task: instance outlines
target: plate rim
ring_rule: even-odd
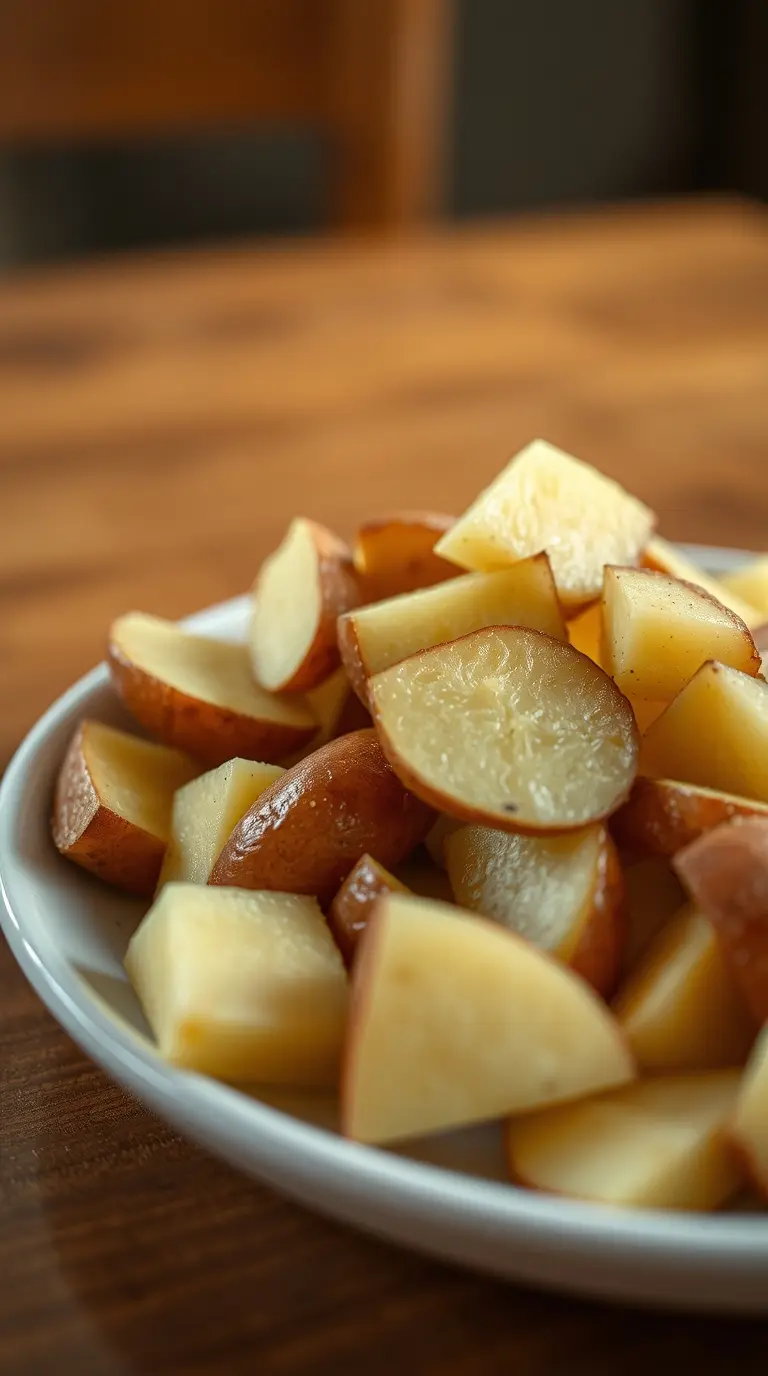
[[[153,1050],[99,1006],[99,998],[83,984],[44,930],[31,941],[13,873],[13,826],[33,765],[45,758],[48,738],[92,693],[108,684],[107,666],[101,663],[64,691],[31,728],[12,757],[0,786],[0,924],[15,960],[43,1003],[90,1059],[176,1127],[232,1163],[253,1167],[273,1184],[290,1192],[290,1184],[281,1185],[279,1166],[288,1153],[299,1153],[303,1163],[333,1193],[346,1189],[354,1198],[374,1191],[385,1208],[400,1209],[406,1199],[409,1210],[429,1216],[436,1203],[458,1229],[483,1227],[491,1238],[513,1245],[522,1240],[539,1248],[555,1245],[560,1255],[588,1250],[592,1258],[616,1260],[617,1247],[628,1247],[639,1266],[684,1267],[689,1274],[713,1274],[730,1260],[739,1261],[742,1274],[764,1274],[768,1256],[768,1219],[762,1215],[694,1214],[657,1209],[628,1210],[525,1191],[511,1183],[485,1179],[353,1142],[207,1078],[167,1066]],[[241,594],[183,619],[183,624],[205,632],[246,603],[248,597]],[[706,565],[725,568],[750,555],[743,550],[681,545],[681,549]],[[250,1151],[236,1149],[245,1137]]]

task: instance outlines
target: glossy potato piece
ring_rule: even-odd
[[[730,573],[721,575],[719,581],[725,590],[726,595],[730,594],[742,599],[759,613],[762,619],[768,618],[768,554],[753,560]]]
[[[364,730],[332,741],[286,773],[262,795],[234,829],[212,872],[210,883],[249,889],[275,890],[316,895],[324,905],[330,901],[363,853],[373,853],[386,868],[392,868],[424,838],[435,817],[432,809],[407,792],[387,762],[372,730]]]
[[[545,549],[549,555],[557,589],[563,606],[577,608],[600,596],[605,564],[634,564],[648,541],[655,522],[654,513],[600,472],[543,440],[535,440],[512,459],[508,465],[479,496],[435,547],[439,554],[468,569],[484,571],[502,567]]]
[[[744,621],[704,590],[659,572],[645,569],[606,567],[602,603],[602,639],[601,662],[621,690],[632,697],[660,702],[672,700],[705,661],[716,660],[753,676],[760,670],[760,656]]]
[[[336,636],[336,618],[358,603],[360,595],[349,549],[333,532],[313,521],[295,517],[278,549],[264,561],[252,589],[253,607],[251,627],[251,655],[255,680],[268,692],[305,692],[320,685],[339,665],[339,655]]]
[[[158,883],[158,891],[167,882],[185,882],[207,884],[214,864],[237,822],[262,793],[285,772],[281,767],[235,758],[178,789],[174,796],[169,841]]]
[[[742,1080],[730,1129],[732,1142],[739,1158],[749,1178],[764,1199],[768,1200],[768,1027],[757,1040]]]
[[[768,818],[768,805],[735,795],[671,779],[637,778],[627,802],[611,819],[611,829],[618,842],[640,853],[671,857],[708,831],[734,818],[762,815]]]
[[[232,1082],[332,1087],[336,1082],[348,1005],[348,984],[342,961],[315,899],[307,896],[220,889],[181,883],[168,883],[130,941],[124,964],[157,1040],[159,1052],[171,1064]]]
[[[597,664],[604,668],[601,657],[602,649],[602,610],[600,601],[596,601],[567,622],[568,638],[574,648],[585,654]]]
[[[565,832],[604,818],[625,800],[635,774],[637,751],[636,727],[629,704],[599,667],[567,644],[536,631],[518,627],[493,627],[424,651],[374,676],[368,683],[374,720],[385,753],[406,786],[440,811],[512,832]]]
[[[139,897],[150,897],[154,891],[168,843],[174,792],[196,776],[199,767],[183,754],[89,719],[76,728],[59,771],[54,794],[51,829],[54,842],[61,854],[109,883]]]
[[[743,1065],[755,1036],[755,1028],[724,958],[713,927],[697,909],[685,908],[655,937],[618,995],[612,1007],[628,1038],[629,1044],[642,1072],[665,1073],[716,1069]]]
[[[751,630],[766,618],[759,610],[741,597],[730,591],[722,579],[717,579],[708,574],[674,545],[659,536],[653,536],[644,550],[641,562],[642,566],[668,574],[675,578],[697,585],[735,612]]]
[[[364,602],[373,602],[434,585],[456,576],[461,572],[458,568],[433,552],[437,540],[451,528],[455,518],[440,513],[420,512],[401,512],[365,522],[358,528],[353,546],[353,559]]]
[[[526,625],[565,641],[567,635],[547,555],[539,554],[500,572],[460,576],[445,584],[358,609],[339,619],[338,633],[342,659],[358,696],[367,701],[367,679],[418,651],[456,639],[468,633],[495,625]]]
[[[646,1079],[600,1096],[514,1120],[509,1126],[508,1143],[511,1177],[517,1182],[542,1191],[618,1206],[707,1211],[718,1208],[737,1191],[742,1178],[726,1139],[726,1130],[738,1096],[739,1073],[732,1069],[703,1074]]]
[[[613,992],[619,973],[626,931],[624,882],[615,848],[604,826],[599,823],[573,835],[550,837],[510,835],[486,827],[468,826],[449,834],[444,845],[447,872],[458,905],[497,922],[556,956],[605,996]]]
[[[301,699],[284,699],[268,693],[253,683],[248,647],[188,633],[175,623],[141,613],[128,613],[111,624],[107,657],[113,684],[135,719],[163,743],[183,750],[211,768],[237,756],[274,763],[312,738],[318,726],[309,708]]]
[[[768,1020],[768,819],[755,817],[728,822],[703,836],[675,856],[675,869],[696,904],[709,920],[717,934],[725,959],[757,1026]]]
[[[634,1075],[634,1066],[612,1016],[587,984],[561,964],[504,928],[450,906],[404,895],[389,895],[379,900],[355,960],[342,1078],[342,1122],[345,1135],[367,1143],[392,1142],[498,1117],[626,1082]]]
[[[328,924],[346,965],[350,966],[359,941],[369,922],[376,900],[385,893],[408,892],[406,886],[368,854],[364,854],[356,864],[333,899],[328,912]]]
[[[702,666],[656,721],[648,729],[641,740],[640,773],[659,778],[673,779],[768,803],[768,683],[721,664],[711,662]]]

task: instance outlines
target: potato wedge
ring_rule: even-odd
[[[418,651],[456,639],[468,633],[493,625],[526,625],[566,641],[567,635],[547,555],[539,554],[500,572],[462,576],[444,584],[353,611],[339,620],[338,633],[342,659],[358,696],[367,702],[367,679]]]
[[[625,859],[623,869],[627,906],[627,930],[621,972],[626,975],[633,970],[652,940],[682,908],[686,901],[686,893],[666,857],[653,856],[629,862]]]
[[[737,1191],[742,1179],[728,1146],[725,1131],[737,1099],[740,1074],[732,1069],[703,1074],[646,1079],[599,1096],[511,1121],[508,1133],[510,1172],[516,1182],[536,1189],[612,1205],[706,1211],[717,1209]]]
[[[565,832],[604,818],[626,798],[636,769],[637,733],[630,706],[603,670],[567,644],[534,630],[517,627],[491,627],[424,651],[374,676],[369,682],[373,716],[385,755],[408,788],[441,811],[513,832]]]
[[[363,602],[377,601],[437,584],[458,575],[461,570],[433,552],[436,541],[452,527],[455,518],[440,513],[418,512],[403,512],[363,523],[358,529],[353,546],[353,558]]]
[[[675,857],[674,866],[688,892],[715,929],[726,961],[758,1026],[768,1019],[768,818],[754,817],[731,821],[702,836]]]
[[[164,1058],[174,1065],[229,1081],[332,1087],[336,1082],[348,1004],[348,984],[342,961],[316,901],[310,897],[276,893],[256,893],[179,883],[168,883],[130,941],[125,965]]]
[[[253,588],[253,612],[251,628],[251,655],[255,680],[268,692],[305,692],[321,684],[340,663],[335,629],[337,618],[361,599],[349,549],[333,532],[315,522],[298,517],[292,521],[279,548],[264,561]]]
[[[569,641],[573,647],[586,655],[601,667],[604,667],[601,660],[602,646],[602,603],[598,601],[591,604],[568,622],[567,628]]]
[[[768,554],[753,560],[730,573],[722,574],[719,580],[726,593],[741,598],[760,615],[762,619],[768,618]]]
[[[173,622],[140,613],[130,613],[117,619],[109,629],[108,660],[113,684],[136,721],[165,744],[183,750],[212,768],[236,756],[274,763],[313,738],[318,726],[307,704],[299,699],[281,699],[254,685],[247,647],[187,633]]]
[[[51,826],[54,843],[63,855],[107,882],[139,897],[150,897],[155,889],[169,838],[174,792],[197,775],[199,767],[187,756],[91,720],[83,720],[74,733],[61,766],[55,788]]]
[[[640,773],[659,778],[674,779],[761,802],[768,802],[768,683],[716,662],[708,662],[699,670],[642,737],[640,759]]]
[[[760,671],[760,657],[748,628],[740,618],[703,589],[653,570],[609,566],[605,570],[602,604],[602,664],[621,690],[635,698],[669,703],[704,663],[713,659],[753,676]]]
[[[368,925],[376,900],[385,893],[408,892],[406,886],[368,854],[364,854],[356,864],[334,897],[328,912],[328,924],[346,965],[350,967],[359,940]]]
[[[761,815],[768,818],[768,804],[671,779],[637,778],[628,800],[611,819],[611,831],[620,845],[630,847],[639,854],[671,857],[708,831],[733,818]]]
[[[586,464],[542,440],[536,440],[518,453],[437,544],[436,553],[468,569],[484,571],[500,568],[542,550],[548,551],[558,592],[564,607],[578,608],[599,597],[602,590],[604,564],[633,564],[646,546],[656,520],[653,513],[613,481]]]
[[[445,839],[444,848],[447,872],[458,905],[500,923],[560,959],[605,997],[614,991],[620,968],[625,935],[625,897],[622,873],[616,850],[604,825],[598,824],[571,835],[552,837],[509,835],[490,828],[470,825],[455,831]]]
[[[755,1028],[724,958],[714,930],[708,920],[694,908],[686,907],[656,936],[621,989],[612,1006],[642,1072],[663,1073],[710,1070],[743,1065],[754,1039]]]
[[[169,841],[158,883],[157,892],[168,882],[208,883],[213,866],[236,824],[258,797],[285,772],[281,767],[235,758],[178,789],[174,797]]]
[[[298,763],[330,740],[349,731],[371,726],[370,716],[354,693],[345,668],[341,665],[322,683],[306,693],[305,700],[318,724],[316,731],[309,743],[280,762],[286,768]]]
[[[426,837],[424,843],[427,851],[432,861],[437,868],[444,870],[446,862],[445,857],[445,841],[451,833],[464,825],[462,821],[447,814],[439,814],[435,822]]]
[[[381,864],[391,869],[424,838],[434,819],[434,812],[405,789],[385,759],[373,730],[365,730],[334,740],[287,772],[261,796],[235,827],[211,873],[211,884],[316,895],[323,904],[328,904],[363,853],[375,854]]]
[[[734,1114],[730,1129],[732,1142],[749,1179],[763,1198],[768,1200],[768,1027],[759,1036],[742,1079]]]
[[[643,567],[662,572],[684,581],[695,584],[709,593],[737,614],[751,630],[766,618],[758,609],[728,589],[724,581],[709,575],[675,546],[659,536],[653,536],[644,550],[641,561]]]
[[[355,960],[342,1081],[342,1122],[345,1135],[367,1143],[386,1143],[493,1118],[628,1082],[635,1070],[615,1022],[599,998],[567,968],[502,927],[449,906],[403,895],[388,895],[379,899]]]

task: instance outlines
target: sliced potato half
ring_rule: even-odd
[[[669,779],[637,778],[628,800],[611,820],[612,833],[619,843],[640,854],[671,857],[705,833],[733,818],[760,815],[768,818],[768,804],[696,785]]]
[[[365,522],[358,528],[353,547],[353,558],[364,601],[377,601],[440,583],[461,573],[457,567],[434,553],[436,541],[452,527],[455,518],[440,513],[420,512],[403,512]]]

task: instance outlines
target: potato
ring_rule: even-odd
[[[684,905],[686,898],[685,891],[666,858],[653,855],[642,859],[625,860],[623,870],[627,904],[627,930],[621,971],[626,974],[635,968],[639,959],[655,936]]]
[[[634,564],[647,543],[656,520],[652,512],[605,475],[542,440],[536,440],[518,453],[436,545],[436,553],[468,569],[488,572],[545,549],[549,555],[558,593],[565,607],[578,608],[597,598],[602,590],[604,564]]]
[[[716,826],[735,817],[762,815],[768,817],[768,806],[746,798],[668,779],[637,778],[628,800],[611,819],[611,831],[620,845],[631,847],[635,853],[670,857]]]
[[[434,553],[434,546],[438,538],[451,528],[455,518],[443,514],[424,512],[405,512],[364,522],[358,529],[353,547],[353,558],[364,602],[377,601],[440,583],[461,573],[458,568]]]
[[[556,837],[508,835],[487,827],[465,826],[447,837],[444,847],[447,871],[458,905],[504,925],[570,966],[604,996],[613,992],[618,977],[626,932],[624,883],[618,857],[605,827],[598,824],[571,835]]]
[[[91,720],[82,721],[71,739],[57,778],[51,826],[54,843],[63,855],[107,882],[140,897],[150,897],[154,891],[168,842],[174,792],[194,777],[199,767],[185,755]]]
[[[722,575],[719,580],[726,593],[744,599],[763,619],[768,618],[768,554],[753,560],[730,573]]]
[[[113,683],[134,718],[164,744],[182,749],[211,768],[237,756],[274,763],[312,739],[318,724],[306,703],[300,699],[280,699],[253,684],[248,647],[189,634],[173,622],[140,613],[128,613],[111,624],[107,657]]]
[[[374,719],[385,754],[407,787],[440,811],[512,832],[565,832],[604,818],[626,798],[635,774],[637,750],[636,728],[629,704],[602,670],[566,643],[528,628],[498,626],[425,650],[374,676],[368,683]]]
[[[567,628],[569,641],[573,647],[586,655],[601,667],[604,667],[601,660],[602,646],[602,603],[598,601],[591,604],[568,622]]]
[[[396,892],[407,892],[407,887],[368,854],[364,854],[354,867],[333,899],[328,914],[328,924],[347,967],[351,964],[359,940],[367,926],[376,901],[382,894]]]
[[[681,552],[677,547],[658,536],[653,536],[644,550],[641,561],[643,567],[662,572],[680,580],[694,584],[706,591],[737,614],[751,630],[766,618],[756,607],[730,591],[723,580],[713,578]]]
[[[681,781],[763,802],[768,802],[768,683],[721,664],[710,662],[702,666],[642,738],[640,764],[641,774]]]
[[[314,898],[280,893],[255,893],[178,883],[168,883],[130,941],[125,965],[164,1058],[174,1065],[229,1081],[332,1087],[336,1081],[348,1004],[348,987],[342,960]]]
[[[349,548],[328,529],[312,521],[297,517],[292,521],[280,547],[263,563],[254,585],[251,636],[251,655],[256,681],[269,692],[304,692],[322,683],[340,663],[335,629],[337,617],[361,600]]]
[[[702,836],[675,857],[674,866],[683,883],[697,905],[713,925],[729,968],[757,1024],[768,1020],[768,819],[762,816],[728,822]]]
[[[441,585],[356,610],[339,619],[338,634],[343,662],[359,698],[367,702],[367,680],[373,675],[416,652],[492,625],[526,625],[565,641],[567,637],[547,555],[540,554],[497,573],[465,575]]]
[[[730,1129],[732,1143],[748,1177],[763,1198],[768,1200],[768,1027],[759,1036],[740,1086],[738,1098]]]
[[[602,638],[601,663],[622,691],[637,698],[662,702],[672,700],[702,664],[713,659],[753,676],[760,670],[760,657],[745,622],[702,589],[655,571],[631,568],[606,567],[602,604]]]
[[[298,763],[330,740],[354,730],[372,726],[370,716],[354,693],[345,668],[341,665],[322,683],[306,693],[305,700],[318,724],[313,738],[299,750],[281,761],[286,768]]]
[[[213,870],[210,883],[244,888],[315,894],[324,905],[329,902],[363,853],[375,854],[381,864],[391,869],[425,837],[434,819],[434,811],[406,791],[384,757],[373,730],[365,730],[334,740],[291,769],[266,791],[235,827]]]
[[[443,870],[445,869],[445,842],[450,834],[465,824],[459,819],[440,813],[425,839],[425,846],[430,857],[435,866]]]
[[[719,1069],[743,1064],[756,1033],[721,951],[711,923],[697,911],[687,906],[653,939],[614,1002],[613,1009],[628,1038],[629,1045],[642,1072],[661,1073]]]
[[[516,1182],[540,1190],[611,1205],[686,1210],[715,1210],[734,1194],[742,1181],[724,1134],[738,1095],[739,1074],[732,1069],[704,1074],[647,1079],[596,1097],[513,1120],[509,1126],[508,1145],[511,1175]]]
[[[186,882],[207,884],[215,861],[237,822],[262,793],[285,772],[281,767],[235,758],[178,789],[174,797],[169,842],[158,883],[158,890],[168,882]]]
[[[386,1143],[473,1123],[612,1087],[632,1079],[634,1068],[616,1024],[599,998],[571,971],[506,929],[447,905],[393,893],[379,899],[355,960],[342,1078],[342,1122],[345,1135],[367,1143]]]

